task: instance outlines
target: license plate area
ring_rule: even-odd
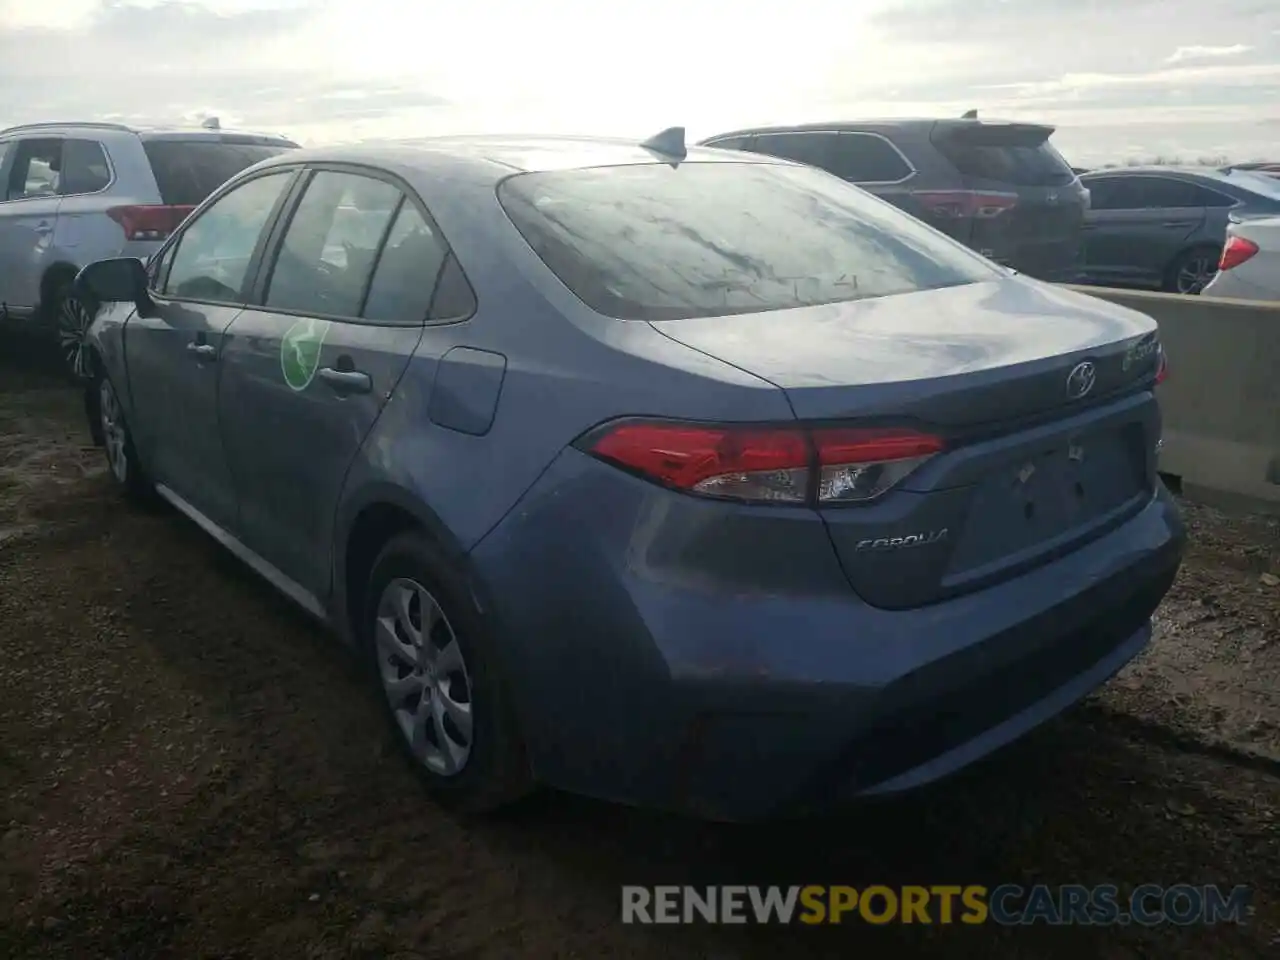
[[[1084,533],[1111,517],[1116,510],[1143,493],[1146,485],[1141,424],[1128,425],[1061,436],[1006,462],[979,481],[974,487],[966,521],[949,566],[946,579],[963,577],[979,568],[988,568],[1005,558],[1023,560],[1040,543],[1049,548],[1074,532]]]

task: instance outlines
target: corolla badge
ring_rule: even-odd
[[[1096,369],[1094,364],[1088,360],[1078,364],[1072,369],[1067,378],[1066,385],[1068,399],[1074,400],[1084,398],[1092,389],[1096,380]]]
[[[874,551],[885,551],[924,546],[938,543],[946,540],[948,536],[948,528],[922,531],[913,534],[862,540],[855,547],[855,552]]]

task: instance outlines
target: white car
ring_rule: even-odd
[[[227,179],[256,162],[298,146],[285,138],[223,131],[212,117],[202,128],[142,128],[113,123],[84,122],[32,124],[0,130],[0,321],[39,324],[41,333],[56,334],[70,373],[84,376],[82,341],[94,308],[72,296],[71,283],[81,267],[101,259],[125,256],[146,260],[191,211]]]
[[[1216,277],[1202,290],[1204,296],[1234,299],[1259,300],[1280,300],[1280,217],[1269,217],[1233,223],[1228,227],[1227,236]]]

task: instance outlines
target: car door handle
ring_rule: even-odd
[[[324,367],[317,372],[317,376],[337,392],[344,393],[369,393],[372,388],[372,381],[369,375],[363,372],[355,370],[341,370],[330,367]]]
[[[37,234],[45,235],[52,232],[53,228],[51,224],[45,220],[36,225],[34,229]]]
[[[216,359],[217,353],[216,347],[210,344],[195,342],[188,342],[186,350],[198,360],[212,360]]]
[[[1166,228],[1190,228],[1194,224],[1190,221],[1166,221],[1161,225]]]

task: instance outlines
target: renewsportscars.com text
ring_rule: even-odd
[[[1009,884],[992,887],[977,885],[887,886],[721,886],[717,887],[629,886],[622,887],[622,919],[624,923],[656,924],[837,924],[845,922],[929,924],[1074,925],[1245,924],[1249,913],[1251,889],[1242,885],[1225,890],[1215,885],[1141,885],[1124,894],[1116,885],[1024,886]]]

